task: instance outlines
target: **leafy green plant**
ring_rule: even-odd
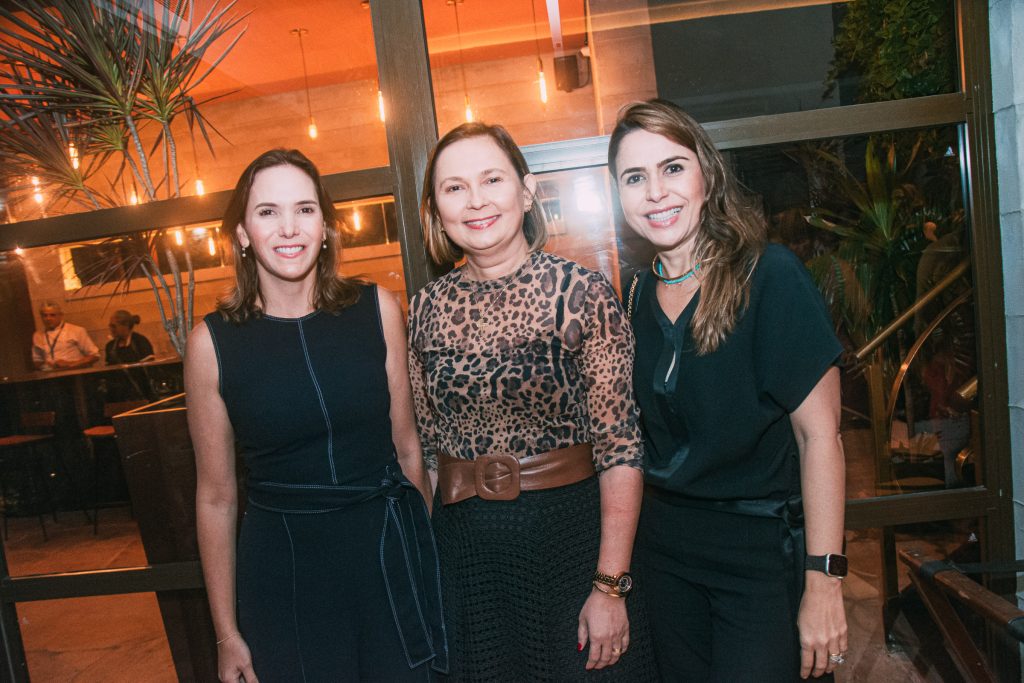
[[[228,17],[233,1],[222,7],[215,2],[203,17],[194,17],[194,3],[183,0],[162,4],[152,0],[16,0],[0,7],[0,152],[9,202],[28,201],[35,189],[26,179],[34,176],[46,190],[46,208],[53,212],[74,204],[93,209],[127,203],[126,171],[146,200],[156,200],[162,189],[164,197],[180,197],[181,185],[173,123],[184,116],[194,147],[197,130],[212,153],[211,127],[192,92],[220,63],[245,32],[240,30],[215,58],[207,56],[214,44],[233,30],[244,17]],[[165,328],[176,350],[183,355],[186,335],[191,326],[193,285],[191,258],[185,251],[186,269],[190,277],[186,296],[177,257],[164,243],[158,230],[145,235],[117,239],[130,242],[132,258],[99,270],[113,274],[125,287],[138,273],[147,278],[156,297]],[[142,132],[148,126],[156,126],[151,147],[147,150]],[[170,273],[162,272],[156,252],[162,247]],[[113,174],[108,173],[111,161],[119,161]]]
[[[837,210],[818,208],[806,219],[811,225],[836,235],[839,239],[834,249],[814,258],[807,264],[838,320],[856,347],[862,346],[913,302],[916,296],[918,260],[928,242],[923,226],[926,214],[924,199],[917,185],[907,180],[916,159],[919,147],[915,145],[905,163],[898,163],[895,143],[883,144],[872,138],[865,152],[865,178],[863,183],[849,170],[841,157],[824,150],[819,151],[820,157],[837,171],[839,193],[848,203],[847,207]]]
[[[878,102],[950,92],[956,88],[956,39],[954,34],[953,3],[949,0],[856,0],[846,4],[834,41],[835,56],[826,80],[826,96],[832,92],[842,78],[856,74],[859,78],[856,100],[862,102]]]

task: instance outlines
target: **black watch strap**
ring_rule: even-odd
[[[810,555],[806,556],[805,563],[805,570],[809,570],[818,571],[835,578],[845,578],[848,573],[848,562],[846,556],[838,553],[832,553],[818,556]]]

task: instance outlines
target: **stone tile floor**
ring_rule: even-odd
[[[157,683],[176,681],[176,677],[155,596],[151,593],[20,603],[17,608],[30,676],[36,682],[126,683],[142,681]],[[49,541],[43,542],[36,517],[10,518],[6,550],[11,576],[146,565],[146,560],[135,523],[126,508],[102,509],[98,535],[93,536],[92,527],[78,511],[61,512],[58,522],[46,519]]]

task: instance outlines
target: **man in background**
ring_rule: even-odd
[[[64,314],[60,305],[52,302],[44,302],[39,311],[44,329],[33,334],[32,348],[33,364],[37,370],[65,370],[91,366],[99,360],[99,350],[84,328],[64,321]]]

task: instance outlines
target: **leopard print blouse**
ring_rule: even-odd
[[[477,281],[467,277],[461,267],[430,283],[411,300],[409,319],[409,363],[418,426],[428,468],[435,469],[438,452],[471,460],[479,455],[512,454],[521,458],[580,443],[592,443],[595,471],[621,464],[641,468],[643,449],[631,380],[634,357],[634,335],[613,289],[603,276],[555,255],[535,251],[514,274],[495,280]]]

